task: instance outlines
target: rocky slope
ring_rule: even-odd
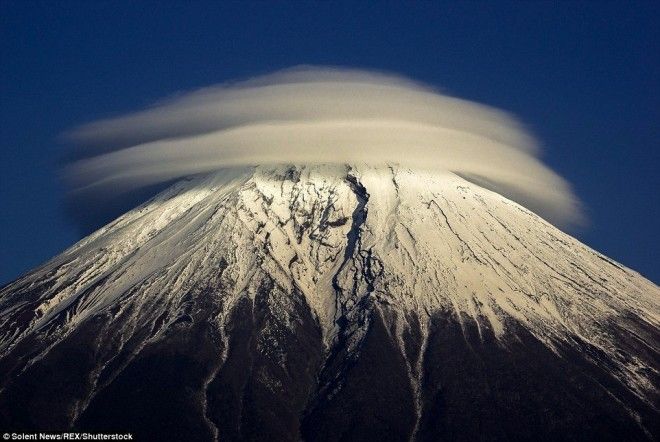
[[[36,270],[0,289],[0,427],[16,429],[67,429],[131,431],[144,440],[466,440],[645,440],[660,436],[658,407],[660,288],[638,274],[592,250],[514,202],[451,174],[426,174],[396,167],[378,168],[359,166],[260,167],[193,178],[179,183],[106,226]]]

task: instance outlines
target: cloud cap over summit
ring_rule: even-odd
[[[188,176],[229,168],[263,164],[306,163],[367,163],[377,165],[395,164],[414,169],[450,171],[519,202],[555,224],[567,226],[581,222],[584,218],[578,202],[566,181],[541,162],[537,143],[514,117],[491,107],[444,95],[430,87],[398,76],[369,71],[319,67],[298,67],[243,81],[208,87],[166,100],[139,112],[86,124],[67,133],[65,138],[75,146],[72,158],[64,170],[73,198],[90,201],[101,194],[104,198]]]

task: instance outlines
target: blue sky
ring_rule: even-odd
[[[660,78],[660,7],[657,2],[524,3],[520,2],[448,3],[324,3],[84,2],[32,2],[0,1],[0,283],[7,282],[73,244],[82,234],[63,207],[64,190],[57,175],[64,147],[57,141],[61,132],[86,122],[138,109],[172,94],[228,80],[252,76],[299,64],[334,65],[392,71],[435,86],[450,94],[495,106],[516,114],[542,142],[545,162],[570,181],[586,207],[590,225],[571,233],[590,246],[637,270],[656,282],[660,281],[658,219],[659,202]]]

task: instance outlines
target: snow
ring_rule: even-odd
[[[297,289],[317,316],[327,348],[335,342],[340,317],[348,321],[351,338],[347,344],[354,352],[368,324],[359,305],[364,298],[374,298],[377,306],[398,312],[393,337],[403,348],[409,317],[419,317],[425,342],[429,318],[435,312],[448,312],[461,322],[472,321],[482,331],[488,327],[504,345],[520,325],[557,352],[560,344],[574,346],[576,336],[609,355],[623,383],[642,399],[653,389],[650,379],[656,372],[639,359],[631,356],[605,324],[616,323],[625,328],[623,317],[628,313],[656,329],[660,320],[660,288],[635,272],[599,254],[516,203],[450,173],[423,173],[393,165],[381,168],[359,165],[270,166],[206,175],[183,181],[104,227],[39,268],[0,290],[0,358],[28,336],[47,333],[56,343],[89,318],[113,311],[117,318],[131,317],[121,325],[123,343],[131,337],[137,324],[153,323],[153,340],[183,312],[185,294],[199,295],[216,284],[220,273],[224,290],[209,295],[221,308],[217,321],[220,329],[235,302],[243,296],[254,297],[265,278],[273,280],[280,297]],[[411,381],[419,390],[423,351],[416,360],[408,360]],[[282,318],[287,318],[287,299],[277,302]]]

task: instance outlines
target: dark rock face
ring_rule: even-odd
[[[507,349],[498,345],[488,332],[482,341],[477,334],[475,326],[464,337],[458,324],[451,318],[438,316],[434,319],[427,352],[424,377],[424,411],[420,425],[419,440],[642,440],[648,437],[633,417],[611,398],[608,388],[614,379],[594,365],[587,363],[582,356],[568,349],[560,356],[552,352],[524,330],[519,330],[518,339],[507,342]],[[655,412],[650,407],[637,403],[645,413],[643,422],[653,427]],[[628,401],[637,402],[632,395],[627,395]]]
[[[360,175],[353,169],[330,172],[290,168],[227,183],[218,179],[184,183],[114,222],[24,278],[0,289],[0,429],[11,431],[47,431],[132,432],[137,440],[234,441],[363,441],[588,440],[607,441],[656,440],[660,437],[658,287],[631,271],[594,252],[522,208],[455,177],[428,177],[422,189],[415,174],[373,172]]]
[[[319,326],[299,293],[288,294],[295,301],[286,318],[296,324],[293,332],[282,326],[278,298],[284,295],[265,283],[254,300],[243,298],[234,306],[226,329],[228,348],[207,318],[214,310],[208,305],[169,327],[161,340],[146,346],[99,391],[72,422],[81,398],[91,389],[90,374],[99,369],[93,365],[99,350],[96,338],[105,325],[103,318],[94,318],[23,373],[6,377],[0,400],[0,427],[20,431],[76,429],[82,431],[132,431],[139,440],[309,440],[328,441],[411,440],[426,441],[449,440],[648,440],[658,434],[656,410],[618,387],[615,379],[568,347],[558,356],[523,329],[503,347],[488,330],[480,337],[475,326],[465,331],[452,315],[435,315],[425,348],[421,349],[421,335],[412,326],[403,349],[387,329],[396,313],[373,305],[364,306],[369,324],[356,353],[340,346],[325,357]],[[416,359],[423,350],[418,400],[407,361]],[[636,418],[611,397],[614,392],[638,412]]]
[[[404,358],[396,344],[388,334],[385,324],[378,313],[372,311],[369,328],[360,345],[359,356],[347,355],[340,348],[337,354],[323,369],[319,380],[321,388],[308,409],[302,423],[303,439],[328,441],[339,440],[409,440],[415,421],[414,397]]]
[[[297,440],[300,417],[315,384],[315,377],[321,363],[322,351],[320,329],[313,319],[310,311],[298,294],[292,294],[294,301],[293,310],[288,313],[287,320],[296,323],[292,332],[280,323],[277,314],[273,314],[270,308],[277,307],[277,301],[267,286],[262,288],[254,302],[244,298],[236,307],[232,315],[229,350],[225,364],[211,382],[208,389],[209,416],[218,429],[221,440]]]

